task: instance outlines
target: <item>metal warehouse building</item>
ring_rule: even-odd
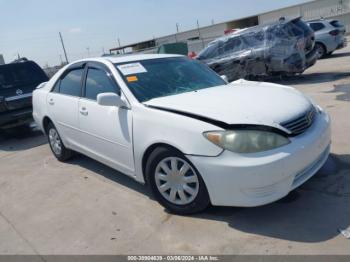
[[[204,27],[200,27],[192,30],[177,33],[140,42],[110,49],[110,53],[119,52],[128,49],[132,49],[133,52],[154,53],[159,45],[178,42],[187,42],[189,50],[197,53],[205,47],[208,43],[217,38],[224,35],[224,33],[231,29],[244,28],[267,23],[278,20],[280,17],[293,18],[301,16],[305,21],[309,20],[322,18],[329,19],[339,19],[346,27],[348,33],[350,30],[350,0],[316,0],[301,4],[280,9],[248,17],[228,21]]]

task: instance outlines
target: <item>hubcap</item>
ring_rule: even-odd
[[[198,193],[199,188],[199,184],[198,175],[188,162],[180,158],[174,157],[170,157],[162,160],[157,166],[155,172],[155,179],[157,188],[163,197],[170,202],[174,204],[180,205],[184,205],[188,204],[193,201],[196,197]]]
[[[50,129],[49,132],[49,138],[50,144],[52,149],[56,155],[60,155],[62,150],[61,141],[57,132],[55,129]]]

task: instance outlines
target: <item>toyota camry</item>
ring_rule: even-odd
[[[187,214],[202,211],[210,204],[220,206],[242,206],[249,207],[263,205],[280,199],[312,177],[326,161],[330,150],[330,120],[326,112],[303,94],[291,87],[269,83],[240,80],[230,83],[200,62],[176,55],[130,55],[82,60],[67,65],[46,83],[41,84],[33,94],[33,115],[37,124],[47,136],[53,154],[59,161],[66,161],[76,152],[86,155],[115,169],[141,183],[148,185],[156,200],[172,213]]]

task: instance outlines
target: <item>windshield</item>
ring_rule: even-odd
[[[226,84],[224,80],[209,68],[196,60],[191,60],[185,57],[177,57],[173,58],[165,58],[145,60],[119,64],[115,64],[115,66],[121,75],[131,91],[138,100],[142,102],[155,98],[179,94]]]

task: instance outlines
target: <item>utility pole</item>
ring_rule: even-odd
[[[121,47],[121,43],[119,37],[117,39],[118,43],[118,47]],[[124,50],[122,50],[123,55],[124,54]]]
[[[202,40],[202,47],[204,50],[205,47],[204,40],[205,39],[201,38],[200,28],[199,24],[199,20],[197,18],[197,27],[199,38],[200,39]]]
[[[175,36],[176,44],[178,41],[177,35],[179,32],[179,25],[180,24],[176,23],[176,31]]]
[[[67,65],[69,63],[65,47],[61,32],[59,32],[59,34],[61,42],[65,57]]]
[[[88,57],[90,57],[90,48],[88,47],[86,48],[87,50]]]

